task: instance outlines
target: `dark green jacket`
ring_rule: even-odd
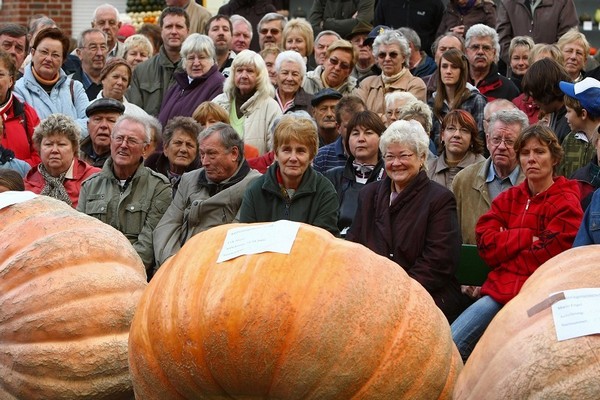
[[[305,171],[300,184],[292,199],[286,199],[283,195],[276,177],[278,163],[276,162],[270,166],[265,174],[252,182],[245,192],[240,211],[240,222],[248,223],[259,222],[271,222],[283,219],[310,224],[327,230],[336,236],[340,236],[337,224],[337,220],[339,204],[335,189],[330,181],[310,167]]]

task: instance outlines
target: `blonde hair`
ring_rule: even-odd
[[[274,135],[274,147],[275,153],[283,145],[295,141],[308,147],[311,161],[314,158],[318,150],[318,140],[317,127],[313,120],[309,118],[290,115],[284,115],[275,128]]]
[[[314,33],[311,24],[304,19],[300,18],[294,18],[286,24],[282,34],[284,47],[285,49],[285,44],[288,35],[294,32],[298,32],[304,39],[306,44],[306,52],[305,56],[309,55],[313,52],[314,46]]]

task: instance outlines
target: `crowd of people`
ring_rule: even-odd
[[[542,263],[570,247],[600,243],[597,220],[600,204],[600,70],[585,34],[577,30],[578,21],[572,0],[551,3],[477,0],[451,0],[445,11],[441,0],[426,0],[409,9],[399,0],[315,1],[308,18],[289,18],[286,2],[261,1],[255,7],[233,0],[214,15],[193,1],[169,0],[156,25],[146,24],[136,32],[126,29],[117,8],[107,3],[95,8],[90,25],[74,42],[46,15],[33,16],[27,28],[13,23],[0,26],[0,190],[28,190],[57,199],[116,228],[128,238],[145,265],[149,280],[193,235],[221,224],[287,219],[314,225],[342,238],[362,244],[396,263],[428,291],[451,325],[453,337],[465,361],[495,314],[518,293],[524,282]],[[462,244],[474,244],[491,271],[481,287],[461,286],[456,277]]]

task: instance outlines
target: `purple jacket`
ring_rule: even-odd
[[[186,72],[176,72],[174,75],[175,82],[167,91],[163,99],[158,119],[164,127],[170,118],[177,116],[187,116],[191,117],[198,105],[205,101],[211,100],[222,93],[225,78],[219,71],[216,64],[204,75],[195,79],[190,83]]]

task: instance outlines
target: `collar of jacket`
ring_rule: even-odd
[[[221,182],[217,183],[208,180],[205,169],[202,169],[198,177],[198,186],[208,188],[209,192],[212,193],[211,196],[238,183],[242,181],[250,171],[249,165],[245,159],[240,164],[237,169],[231,177]]]
[[[310,165],[306,170],[292,200],[305,195],[309,195],[315,193],[317,190],[317,182],[316,173]],[[280,187],[278,183],[276,174],[279,167],[278,162],[276,161],[266,170],[266,178],[262,186],[263,189],[274,194],[280,198],[283,198]]]

